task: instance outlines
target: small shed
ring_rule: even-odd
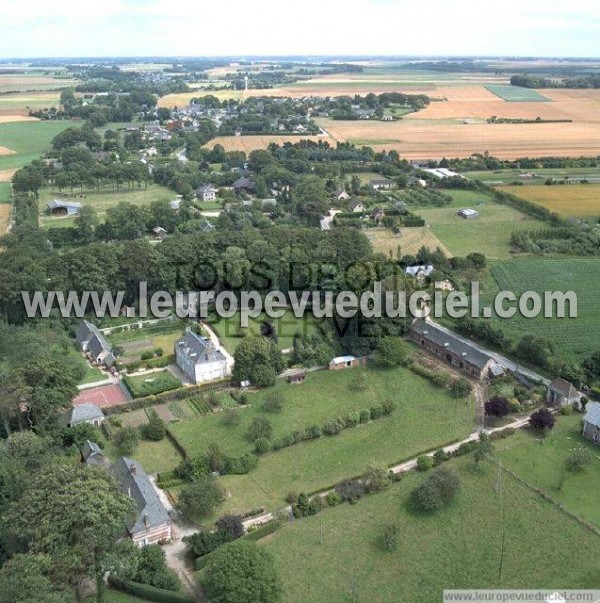
[[[366,358],[357,358],[351,355],[347,355],[345,356],[335,357],[330,361],[329,366],[329,370],[338,370],[355,367],[366,363]]]
[[[477,211],[470,208],[463,208],[465,209],[461,209],[457,212],[457,216],[461,217],[465,219],[474,219],[478,218],[480,214]]]
[[[82,204],[78,202],[68,201],[64,201],[55,199],[48,202],[47,206],[49,210],[52,215],[75,215],[79,213],[81,209]]]
[[[152,229],[152,230],[157,240],[162,241],[167,235],[167,231],[163,228],[159,226],[156,227]]]
[[[306,370],[297,370],[290,373],[287,378],[289,384],[296,384],[303,383],[306,378]]]

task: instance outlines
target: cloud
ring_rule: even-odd
[[[572,0],[567,4],[533,0],[510,0],[494,5],[478,5],[466,0],[424,0],[418,3],[405,0],[304,0],[301,4],[273,0],[206,2],[195,0],[105,0],[100,4],[74,0],[63,0],[55,3],[37,0],[0,0],[0,57],[48,56],[239,55],[289,54],[418,55],[502,55],[589,56],[597,52],[595,40],[600,24],[600,3],[589,0]]]

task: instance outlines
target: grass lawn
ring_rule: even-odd
[[[600,580],[597,559],[600,554],[600,539],[506,473],[499,478],[494,465],[488,463],[475,474],[470,458],[451,460],[446,466],[459,473],[462,489],[449,507],[431,516],[418,515],[408,510],[407,501],[410,492],[424,477],[414,472],[382,493],[369,496],[355,505],[344,505],[324,511],[317,516],[301,519],[282,526],[279,531],[259,542],[273,555],[283,583],[283,602],[320,603],[324,601],[367,601],[371,603],[439,603],[444,588],[599,588]],[[400,543],[394,552],[381,552],[375,542],[378,531],[389,522],[396,522],[400,529]],[[352,598],[353,593],[359,592],[359,598]]]
[[[104,595],[104,603],[148,603],[146,599],[139,598],[110,588],[107,588]],[[95,596],[85,599],[86,603],[95,603],[96,600]]]
[[[280,319],[270,319],[264,313],[256,318],[248,318],[248,328],[240,327],[240,315],[238,314],[228,319],[215,316],[209,317],[207,321],[217,334],[221,343],[228,352],[233,353],[244,337],[249,333],[259,333],[262,322],[269,319],[276,328],[280,350],[292,348],[294,335],[298,333],[309,335],[318,331],[318,321],[308,313],[300,318],[296,318],[292,310],[288,309]]]
[[[503,464],[514,471],[523,479],[529,483],[544,490],[554,498],[562,503],[566,509],[600,527],[600,510],[597,494],[600,489],[600,447],[581,437],[581,413],[566,417],[558,417],[556,425],[547,438],[543,439],[538,433],[522,430],[514,437],[498,442],[497,450]],[[586,447],[592,455],[592,462],[584,472],[577,474],[565,473],[565,461],[577,447]]]
[[[80,122],[66,121],[39,121],[19,122],[0,124],[0,145],[15,151],[16,154],[0,156],[0,170],[22,167],[38,157],[50,148],[50,142],[57,134],[70,127],[79,127]]]
[[[98,368],[87,365],[85,374],[79,384],[84,384],[91,383],[105,379],[106,375]]]
[[[473,252],[483,252],[488,258],[503,259],[510,257],[510,237],[513,231],[520,228],[548,227],[545,223],[530,217],[509,206],[497,204],[485,194],[472,191],[455,190],[457,191],[445,191],[454,198],[454,202],[448,206],[437,208],[421,207],[415,208],[415,212],[424,218],[434,234],[453,255],[464,256]],[[457,209],[469,207],[479,212],[479,218],[472,220],[466,220],[456,215]]]
[[[138,360],[142,353],[148,351],[153,351],[157,348],[162,348],[164,356],[174,353],[174,342],[183,335],[184,330],[180,323],[168,323],[159,328],[148,327],[143,329],[134,329],[122,331],[112,334],[107,337],[108,341],[113,345],[123,348],[123,356],[129,359]]]
[[[488,91],[502,99],[508,102],[550,102],[550,99],[544,96],[537,91],[532,89],[509,85],[494,85],[490,84],[485,86]]]
[[[158,200],[168,201],[174,198],[173,191],[160,185],[150,183],[147,188],[137,188],[133,190],[124,187],[119,191],[103,190],[99,193],[92,191],[85,191],[81,194],[77,188],[72,195],[69,190],[61,192],[57,190],[43,189],[40,193],[39,207],[40,211],[40,223],[42,227],[57,226],[72,226],[74,218],[52,217],[47,212],[47,202],[53,199],[70,200],[80,202],[84,206],[88,205],[95,208],[99,218],[102,222],[107,209],[121,202],[125,202],[136,205],[146,205]]]
[[[494,279],[482,297],[483,302],[488,303],[498,291],[506,290],[518,294],[527,291],[536,291],[543,297],[544,291],[574,291],[577,295],[577,318],[545,318],[541,316],[534,319],[526,319],[518,313],[510,319],[493,319],[506,334],[517,340],[526,333],[530,333],[547,338],[554,343],[559,354],[580,361],[598,347],[597,326],[600,319],[600,258],[590,258],[564,259],[558,258],[519,258],[509,261],[492,263],[490,267]]]
[[[0,204],[9,204],[11,201],[11,186],[9,182],[0,182]]]
[[[532,183],[543,185],[547,178],[581,177],[600,178],[600,168],[589,167],[585,168],[573,167],[567,168],[536,168],[534,171],[535,177],[526,179],[518,177],[523,174],[531,173],[529,170],[521,169],[486,170],[484,171],[462,172],[462,174],[471,179],[479,180],[488,183],[510,184],[514,182],[534,182]],[[513,190],[514,194],[520,194]]]
[[[237,455],[252,450],[252,444],[245,439],[245,433],[252,418],[261,413],[261,401],[272,391],[281,392],[286,400],[281,414],[265,414],[273,426],[273,433],[276,438],[307,427],[314,423],[321,425],[329,420],[389,399],[397,405],[392,415],[344,431],[337,436],[320,438],[261,456],[258,467],[247,475],[221,477],[223,485],[232,493],[226,504],[228,510],[245,511],[263,505],[273,508],[281,506],[288,491],[312,491],[329,486],[343,478],[362,473],[368,463],[374,461],[391,464],[436,446],[467,435],[472,431],[474,419],[473,401],[469,399],[455,401],[445,390],[437,389],[404,367],[388,371],[366,369],[366,388],[361,391],[356,388],[354,382],[358,369],[331,372],[325,371],[309,374],[304,385],[291,385],[281,382],[273,389],[250,396],[250,408],[240,409],[241,423],[236,426],[224,426],[221,413],[213,413],[172,425],[173,434],[189,453],[204,453],[211,442],[216,442],[226,454]]]
[[[136,451],[132,456],[133,459],[139,461],[142,465],[147,474],[151,474],[170,470],[181,462],[181,457],[169,439],[165,437],[162,441],[151,441],[142,439]],[[119,454],[110,441],[106,446],[106,451],[109,458],[116,460]]]
[[[183,384],[167,370],[163,370],[141,375],[128,375],[124,377],[124,381],[131,392],[134,398],[143,397],[178,388]]]

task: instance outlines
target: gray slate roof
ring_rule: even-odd
[[[83,320],[78,327],[76,331],[76,339],[79,344],[82,344],[87,341],[88,342],[88,349],[94,357],[98,357],[98,355],[104,351],[112,354],[112,349],[110,345],[95,325],[86,320]]]
[[[58,200],[54,199],[47,203],[47,207],[51,210],[55,209],[68,208],[80,209],[82,206],[82,204],[78,202]]]
[[[68,425],[74,425],[96,419],[104,418],[104,414],[98,406],[90,403],[84,403],[86,404],[75,405],[63,415],[63,422]]]
[[[187,356],[196,364],[201,364],[209,362],[225,360],[225,357],[220,350],[217,349],[209,338],[198,335],[190,330],[187,330],[182,338],[178,339],[175,343],[176,348],[183,352]]]
[[[426,321],[419,320],[412,324],[411,329],[424,338],[436,343],[439,347],[444,348],[450,352],[462,357],[473,366],[483,369],[487,363],[491,360],[490,356],[478,350],[470,344],[462,341],[456,337],[441,330]]]
[[[576,397],[578,393],[574,386],[570,382],[566,380],[561,378],[557,378],[550,383],[550,389],[554,391],[562,394],[568,398]]]
[[[105,461],[104,455],[101,449],[98,444],[89,440],[86,440],[83,445],[81,449],[81,454],[86,464],[94,465],[101,464]]]
[[[583,420],[588,423],[597,427],[600,427],[600,403],[596,402],[589,402],[586,407],[586,413],[584,416]]]
[[[132,533],[145,532],[147,528],[159,525],[170,520],[169,516],[143,468],[138,462],[126,457],[120,457],[113,465],[111,469],[119,484],[122,492],[131,496],[139,513],[136,518],[128,520],[127,529]]]

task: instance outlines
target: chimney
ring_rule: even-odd
[[[136,474],[136,467],[134,463],[132,463],[129,468],[130,470],[131,475],[135,476]]]
[[[149,519],[148,514],[144,514],[144,515],[143,519],[145,527],[148,528],[149,524]]]

